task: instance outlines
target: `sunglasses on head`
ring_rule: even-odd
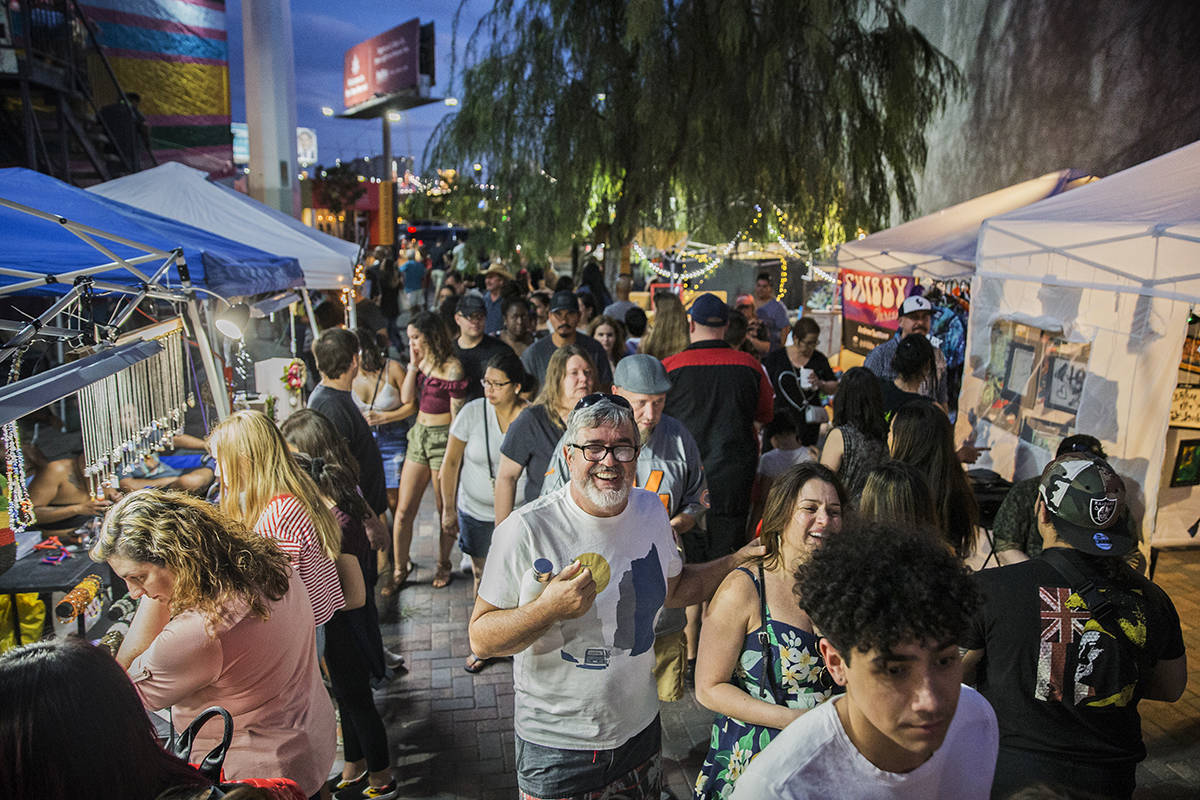
[[[576,410],[581,410],[592,406],[604,400],[607,400],[628,410],[632,410],[630,403],[623,397],[616,395],[604,393],[592,393],[581,398],[573,409]]]

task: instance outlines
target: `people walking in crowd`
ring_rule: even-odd
[[[628,275],[622,275],[617,278],[615,286],[616,299],[602,309],[602,314],[616,320],[623,321],[628,310],[637,306],[630,299],[632,287],[632,278]]]
[[[540,391],[533,403],[521,412],[507,432],[501,445],[501,457],[496,480],[494,508],[496,524],[503,522],[515,507],[538,497],[557,443],[566,427],[566,419],[579,399],[591,393],[594,387],[596,369],[587,351],[576,345],[567,345],[554,352],[547,367]],[[526,482],[523,497],[517,494],[518,484],[523,476]]]
[[[638,454],[634,485],[657,494],[670,514],[669,522],[677,539],[697,526],[707,508],[707,487],[698,448],[692,436],[679,421],[662,413],[670,383],[661,362],[646,354],[635,354],[621,361],[615,370],[613,394],[625,399],[631,406],[642,446]],[[664,608],[655,624],[655,671],[659,700],[674,703],[684,696],[687,652],[685,629],[688,618],[682,609]],[[569,482],[570,474],[566,454],[569,444],[565,436],[555,447],[553,460],[542,487],[542,495],[550,494]]]
[[[613,396],[594,395],[583,398],[567,418],[569,485],[516,511],[497,527],[470,625],[471,650],[483,658],[514,655],[516,762],[519,791],[533,797],[572,797],[594,792],[619,791],[635,797],[657,797],[661,790],[661,730],[653,676],[653,621],[662,606],[684,606],[706,600],[730,569],[763,551],[756,545],[709,564],[681,564],[663,502],[653,493],[633,487],[640,436],[627,400]]]
[[[400,399],[405,403],[418,402],[418,418],[409,433],[405,462],[401,477],[398,508],[394,524],[394,581],[398,590],[405,583],[412,569],[410,554],[414,523],[426,486],[432,484],[439,518],[441,513],[441,496],[437,490],[440,470],[453,418],[465,399],[467,384],[462,364],[456,356],[449,334],[440,318],[427,311],[415,316],[407,329],[410,351],[410,364]],[[453,544],[442,540],[432,586],[444,589],[453,577],[450,554]]]
[[[530,389],[528,376],[516,355],[510,352],[496,355],[488,364],[483,379],[484,397],[466,404],[452,423],[440,476],[442,504],[441,536],[457,541],[461,551],[471,559],[475,595],[482,576],[495,525],[495,488],[501,460],[501,444],[514,421],[528,405],[522,396]],[[487,663],[471,654],[464,665],[467,672],[476,673]],[[518,480],[517,495],[521,495],[525,487]]]
[[[825,355],[817,349],[820,332],[818,324],[812,318],[802,317],[786,333],[783,346],[773,350],[761,360],[775,392],[775,409],[790,406],[801,413],[799,439],[804,445],[817,445],[822,423],[828,421],[823,405],[822,396],[834,395],[838,387],[837,379]]]
[[[978,508],[973,491],[953,446],[953,432],[946,414],[925,399],[901,407],[892,417],[889,439],[891,458],[913,465],[924,475],[931,490],[936,486],[935,497],[937,502],[938,524],[947,544],[961,557],[965,558],[974,553]]]
[[[789,328],[789,320],[786,307],[777,297],[770,272],[761,272],[756,276],[754,297],[755,315],[763,324],[772,351],[778,350],[782,345],[784,333]]]
[[[902,340],[915,333],[928,337],[933,311],[930,301],[918,294],[905,299],[900,305],[897,334],[892,338],[876,346],[867,356],[864,365],[886,384],[892,382],[896,376],[893,362],[897,348]],[[919,394],[939,404],[944,408],[948,407],[948,395],[945,359],[939,349],[935,348],[935,369],[924,378],[919,388]]]
[[[796,571],[795,599],[821,633],[820,654],[834,683],[845,688],[845,694],[805,714],[782,731],[739,778],[732,796],[735,800],[794,799],[811,797],[866,798],[892,797],[988,799],[998,745],[996,714],[979,692],[961,685],[963,668],[957,647],[979,599],[963,564],[929,534],[890,523],[864,521],[828,538]]]
[[[578,328],[581,333],[588,331],[593,320],[599,316],[599,311],[595,297],[586,288],[582,288],[575,294],[580,314]]]
[[[659,292],[654,295],[654,312],[653,323],[641,339],[639,346],[639,352],[650,355],[662,361],[685,350],[690,342],[688,316],[677,296],[670,292]]]
[[[368,423],[384,464],[384,479],[389,510],[394,514],[398,500],[399,481],[407,445],[407,434],[416,413],[415,403],[403,404],[400,399],[400,391],[406,376],[406,371],[398,361],[389,358],[372,332],[360,328],[356,331],[359,341],[359,368],[352,384],[353,401]]]
[[[724,580],[709,605],[701,638],[696,673],[696,698],[702,705],[716,712],[710,748],[693,790],[697,800],[725,797],[751,761],[784,728],[833,694],[834,684],[824,667],[812,621],[793,596],[794,571],[826,538],[840,535],[845,497],[834,473],[818,463],[791,466],[771,487],[759,537],[766,553],[733,571]]]
[[[888,458],[888,424],[883,412],[881,385],[875,375],[863,367],[854,367],[843,375],[833,399],[833,429],[828,432],[819,461],[836,472],[845,487],[851,508],[858,505],[868,472]]]
[[[513,280],[513,276],[501,264],[497,263],[490,266],[482,275],[484,290],[482,296],[486,311],[485,334],[498,334],[503,328],[502,299],[502,292],[506,284]]]
[[[529,300],[522,296],[516,295],[503,299],[502,308],[504,320],[504,327],[497,338],[502,342],[510,347],[517,356],[521,356],[524,352],[534,341],[534,333],[535,317]]]
[[[459,299],[454,319],[455,323],[452,333],[458,333],[454,345],[454,353],[462,366],[466,387],[464,401],[469,402],[483,397],[483,379],[486,366],[494,357],[512,349],[499,337],[484,333],[487,315],[484,300],[476,294],[468,294]]]
[[[626,332],[623,323],[613,318],[605,316],[598,316],[588,324],[588,334],[602,346],[606,353],[610,369],[615,370],[616,365],[626,354]]]
[[[145,706],[152,711],[171,707],[177,719],[190,721],[211,705],[219,704],[231,713],[235,730],[223,767],[228,778],[288,777],[295,781],[307,797],[318,794],[334,762],[336,742],[335,717],[318,670],[314,608],[300,571],[289,567],[289,555],[274,540],[252,531],[203,500],[181,493],[144,488],[125,497],[109,511],[90,556],[108,563],[140,605],[116,658],[127,669]],[[206,753],[220,741],[204,728],[195,737],[194,752]]]
[[[534,377],[541,386],[545,384],[548,365],[555,351],[570,345],[576,345],[582,348],[594,364],[596,385],[604,388],[611,385],[612,375],[607,354],[603,347],[588,335],[578,331],[580,315],[575,295],[568,291],[556,291],[551,299],[549,313],[551,334],[538,340],[520,355],[526,371]]]
[[[1134,792],[1136,764],[1146,756],[1138,705],[1144,699],[1174,702],[1183,694],[1189,676],[1178,614],[1167,594],[1122,561],[1137,543],[1124,522],[1126,498],[1125,484],[1104,459],[1087,452],[1067,452],[1051,462],[1041,474],[1035,508],[1042,547],[1040,554],[1020,563],[984,571],[975,576],[985,600],[961,642],[966,648],[967,672],[996,711],[1002,736],[992,796],[1008,797],[1030,786],[1074,796],[1129,798]]]
[[[909,403],[920,402],[934,402],[921,392],[921,387],[926,384],[936,368],[935,350],[923,334],[915,333],[899,341],[892,362],[893,379],[882,383],[884,414],[890,419],[897,409]],[[934,404],[945,413],[947,408],[941,404]]]
[[[340,574],[337,565],[341,552],[341,531],[310,477],[296,464],[282,435],[272,421],[259,411],[236,411],[214,429],[207,440],[217,462],[221,487],[220,505],[222,512],[263,536],[273,540],[286,554],[303,581],[313,608],[317,626],[323,626],[345,603]],[[321,637],[318,633],[318,652],[323,651]]]
[[[763,444],[772,448],[763,453],[759,460],[756,475],[755,495],[756,499],[751,521],[756,524],[761,517],[766,498],[774,481],[794,465],[816,460],[815,448],[802,445],[797,434],[798,428],[793,411],[786,408],[776,409],[774,418],[762,428]]]

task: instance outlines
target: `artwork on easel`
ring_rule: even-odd
[[[1171,427],[1188,428],[1200,428],[1200,387],[1186,387],[1180,386],[1175,389],[1173,395],[1169,423]]]
[[[1172,472],[1170,487],[1179,487],[1200,485],[1200,439],[1180,440]]]

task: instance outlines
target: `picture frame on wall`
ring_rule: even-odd
[[[1200,439],[1187,439],[1179,442],[1170,482],[1170,487],[1179,487],[1200,485]]]
[[[1002,397],[1008,400],[1021,401],[1026,391],[1029,381],[1033,374],[1036,358],[1036,350],[1034,345],[1013,341],[1009,343],[1005,366],[1005,371],[1001,393]]]

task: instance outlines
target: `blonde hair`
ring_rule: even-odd
[[[209,503],[188,493],[144,488],[127,495],[108,511],[89,557],[98,562],[106,561],[114,555],[169,568],[175,581],[171,602],[172,615],[185,610],[197,610],[213,623],[228,611],[230,601],[243,600],[252,614],[264,620],[270,616],[267,601],[278,601],[288,592],[290,571],[288,556],[270,540],[256,534],[240,522],[223,514]]]
[[[548,364],[542,386],[532,405],[545,406],[551,420],[560,426],[560,407],[563,394],[562,383],[567,371],[567,365],[571,357],[578,356],[585,361],[592,373],[594,382],[596,374],[596,365],[587,351],[576,343],[558,348],[553,354]]]
[[[207,439],[210,451],[217,461],[222,485],[220,508],[229,516],[252,528],[272,499],[280,495],[291,495],[300,503],[313,524],[322,550],[330,560],[337,560],[341,550],[341,532],[338,524],[323,502],[318,488],[310,476],[296,464],[281,433],[270,419],[259,411],[243,410],[235,412],[215,427]]]
[[[661,360],[683,351],[690,343],[689,327],[686,313],[679,299],[672,294],[662,293],[655,296],[655,312],[652,326],[641,340],[638,352],[651,355]]]

